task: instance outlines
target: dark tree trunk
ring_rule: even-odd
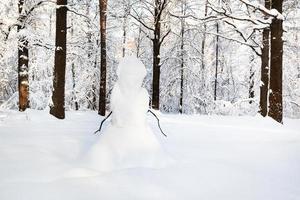
[[[283,39],[282,41],[283,31],[282,20],[274,18],[271,25],[271,52],[270,75],[270,88],[269,103],[270,103],[268,115],[280,123],[282,123],[283,114],[282,101],[282,76],[283,54]],[[272,9],[277,9],[282,14],[282,8],[283,0],[278,0],[276,1],[272,1]]]
[[[216,22],[216,33],[217,31],[216,40],[216,51],[215,66],[215,73],[214,88],[214,101],[218,100],[217,99],[217,89],[218,79],[218,75],[219,59],[219,34],[218,36],[219,30],[219,24],[220,23]]]
[[[122,26],[123,32],[123,42],[122,53],[122,57],[125,57],[126,53],[126,47],[125,49],[126,44],[127,30],[126,31],[127,23],[127,16],[124,16],[123,27]]]
[[[65,119],[65,81],[66,59],[66,40],[67,28],[66,30],[67,22],[67,0],[57,0],[56,19],[56,34],[55,57],[54,72],[53,87],[53,91],[52,100],[53,104],[50,109],[50,114],[60,119]]]
[[[106,106],[106,74],[107,69],[106,52],[106,18],[107,4],[107,0],[99,0],[100,14],[100,45],[101,57],[100,64],[101,62],[100,70],[101,74],[100,81],[100,90],[99,105],[99,109],[98,113],[103,116],[105,116]]]
[[[250,69],[249,85],[249,96],[250,100],[249,103],[252,104],[253,102],[253,100],[251,100],[255,97],[254,88],[254,81],[255,73],[253,69],[253,66],[251,66]],[[251,57],[251,64],[254,60],[254,57]]]
[[[158,110],[159,110],[159,106],[160,88],[160,45],[161,27],[160,16],[159,12],[162,12],[159,10],[160,4],[160,0],[155,0],[154,20],[154,38],[152,39],[153,43],[153,72],[152,91],[152,108]]]
[[[181,56],[180,78],[180,94],[179,109],[179,113],[183,114],[183,102],[184,84],[184,34],[185,28],[184,24],[184,20],[182,17],[181,22],[181,44],[180,48],[181,52],[180,58]],[[180,13],[184,16],[185,14],[183,6],[183,2],[182,5],[182,13]]]
[[[160,69],[161,65],[160,60],[160,51],[161,45],[170,32],[170,30],[168,30],[168,32],[162,36],[161,33],[161,21],[162,15],[169,1],[167,0],[154,0],[154,4],[153,6],[154,10],[153,15],[153,29],[152,26],[148,27],[145,23],[143,23],[142,19],[131,15],[145,27],[152,32],[153,32],[153,38],[147,37],[151,39],[151,40],[153,44],[153,68],[152,87],[152,98],[151,105],[152,103],[152,108],[156,110],[159,110],[160,92]],[[137,51],[137,56],[139,56],[140,44],[140,39],[139,37]],[[141,33],[141,29],[139,29],[140,34]]]
[[[155,40],[157,39],[153,39],[153,74],[152,99],[152,108],[158,110],[159,110],[159,99],[160,77],[160,59],[159,55],[160,49],[158,42],[158,41]]]
[[[263,39],[262,43],[263,47],[262,46],[261,63],[261,76],[260,95],[260,111],[261,115],[265,117],[267,115],[268,111],[268,98],[269,78],[269,69],[270,49],[270,28],[268,27],[263,30]],[[265,0],[265,7],[269,9],[271,8],[271,5],[270,0]]]
[[[201,62],[202,78],[203,79],[202,82],[204,80],[204,76],[205,62],[205,51],[206,37],[207,25],[205,21],[203,24],[203,37],[201,45]],[[205,3],[205,7],[204,16],[207,17],[208,13],[208,0],[206,0]]]
[[[76,84],[76,79],[75,66],[73,62],[71,66],[72,77],[73,85],[72,83],[73,91],[73,99],[72,99],[74,103],[76,112],[78,109],[79,111],[79,105],[77,99]]]
[[[18,83],[19,103],[19,111],[25,111],[29,106],[29,86],[28,73],[29,69],[28,64],[29,60],[28,45],[28,41],[25,36],[21,35],[19,38],[18,45]],[[25,27],[23,23],[25,17],[22,13],[24,8],[24,0],[19,0],[18,6],[19,18],[19,25],[17,26],[18,32]]]

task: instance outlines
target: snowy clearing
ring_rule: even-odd
[[[58,120],[49,115],[47,111],[39,111],[27,110],[24,114],[16,111],[0,111],[0,200],[113,200],[117,199],[136,200],[153,199],[164,200],[182,199],[197,200],[300,200],[300,120],[285,119],[285,126],[281,125],[268,118],[256,117],[241,117],[160,115],[162,126],[169,138],[161,136],[152,115],[147,116],[153,130],[171,156],[176,160],[175,164],[162,169],[139,168],[119,170],[105,173],[94,171],[78,169],[78,155],[98,137],[92,133],[97,129],[101,119],[95,112],[67,112],[66,120]]]

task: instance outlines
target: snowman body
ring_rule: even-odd
[[[92,147],[88,155],[88,159],[89,167],[96,170],[107,171],[118,169],[141,167],[159,168],[165,166],[168,160],[168,159],[159,142],[147,123],[146,116],[148,110],[149,98],[147,90],[141,86],[144,78],[146,74],[146,70],[141,61],[134,57],[126,57],[119,63],[118,74],[118,79],[112,91],[111,98],[111,107],[112,113],[111,120],[107,126],[103,131],[96,142]]]
[[[116,83],[113,89],[111,97],[111,102],[112,118],[111,123],[118,127],[134,126],[141,125],[146,125],[146,114],[148,110],[149,106],[149,96],[147,90],[144,88],[140,88],[136,91],[130,91],[126,92],[122,91],[118,83]]]

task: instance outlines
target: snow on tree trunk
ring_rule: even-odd
[[[274,18],[271,25],[271,53],[270,76],[270,88],[269,103],[270,103],[268,115],[280,123],[282,123],[283,114],[282,99],[282,76],[283,54],[283,42],[282,38],[283,34],[283,20],[278,18]],[[277,10],[278,12],[282,13],[282,8],[283,0],[278,0],[276,1],[272,1],[272,8]]]
[[[180,91],[179,108],[179,113],[183,114],[183,107],[184,83],[184,40],[185,34],[184,36],[185,30],[185,25],[184,27],[185,20],[183,18],[179,21],[181,21],[181,42],[180,49],[181,53],[180,57],[181,57],[180,81]],[[184,17],[185,13],[184,6],[182,3],[181,8],[181,13]]]
[[[53,89],[52,100],[53,104],[50,108],[50,114],[60,119],[65,119],[65,88],[66,54],[66,40],[67,28],[66,30],[67,22],[67,0],[57,0],[56,19],[56,32],[55,59],[54,70]]]
[[[254,60],[254,55],[251,55],[250,58],[250,69],[249,84],[249,96],[250,100],[249,102],[251,105],[254,101],[253,100],[255,96],[254,86],[255,82],[254,77],[255,79],[255,72],[253,68],[254,68],[253,64]]]
[[[219,60],[219,34],[218,36],[219,32],[219,22],[216,22],[216,34],[217,32],[216,39],[216,43],[215,50],[216,54],[215,61],[215,70],[214,87],[214,101],[218,100],[217,99],[217,94],[218,80],[218,76]]]
[[[28,49],[28,41],[24,35],[19,35],[18,46],[18,82],[19,102],[19,110],[21,111],[25,111],[29,106],[29,92],[28,67],[29,56]],[[19,0],[18,6],[19,18],[19,23],[17,27],[18,32],[20,33],[20,32],[24,27],[24,0]]]
[[[152,108],[158,110],[159,110],[159,106],[160,88],[160,50],[161,24],[160,19],[161,21],[161,14],[162,10],[160,10],[161,2],[160,0],[155,0],[154,15],[154,38],[152,39],[153,45],[153,71],[152,90]]]
[[[261,115],[265,117],[267,115],[268,109],[268,97],[269,77],[269,69],[270,49],[270,28],[268,27],[263,30],[262,53],[261,56],[261,75],[260,94],[260,111]],[[265,7],[269,9],[271,8],[271,5],[270,0],[265,0]]]

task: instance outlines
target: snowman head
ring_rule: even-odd
[[[144,65],[139,59],[134,56],[128,56],[121,59],[118,68],[117,73],[118,77],[118,81],[117,81],[122,90],[129,90],[131,91],[135,89],[140,88],[143,82],[143,80],[146,75],[146,70]]]

